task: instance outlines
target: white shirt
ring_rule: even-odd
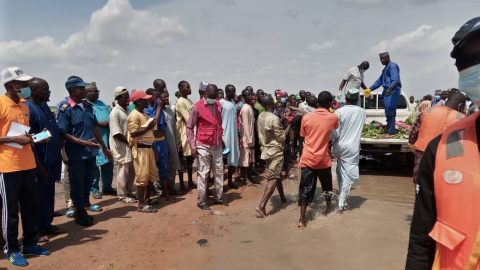
[[[366,114],[364,109],[355,105],[347,105],[334,111],[338,115],[339,123],[339,128],[332,131],[331,138],[333,141],[333,145],[332,152],[338,157],[349,158],[358,156],[360,149],[360,141],[363,128],[366,118]]]
[[[352,88],[355,88],[361,90],[361,85],[363,81],[364,77],[363,73],[360,73],[359,69],[356,65],[355,67],[349,69],[344,76],[343,79],[347,82],[345,86],[342,90],[342,94],[340,100],[336,100],[340,102],[345,102],[345,97],[346,91],[347,91]]]
[[[122,142],[113,136],[117,134],[123,134],[126,138],[128,134],[127,121],[127,113],[120,105],[116,105],[112,110],[109,117],[109,121],[110,135],[109,139],[110,147],[112,151],[113,157],[116,162],[120,164],[125,164],[133,161],[131,149],[129,145]]]

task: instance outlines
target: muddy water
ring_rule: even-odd
[[[178,251],[178,265],[183,269],[394,269],[404,269],[408,240],[408,235],[414,199],[414,191],[411,176],[391,176],[398,174],[393,171],[387,175],[374,175],[367,171],[363,171],[358,185],[352,189],[348,203],[351,210],[342,214],[332,214],[326,217],[321,214],[325,208],[325,203],[321,196],[321,189],[317,188],[316,199],[313,205],[307,211],[308,223],[305,229],[296,228],[300,210],[296,207],[299,179],[283,181],[289,204],[282,205],[276,192],[267,206],[268,219],[257,218],[254,209],[264,189],[264,185],[258,186],[255,195],[256,199],[239,201],[231,210],[225,210],[227,216],[212,216],[214,226],[220,224],[228,232],[208,240],[208,244],[202,248],[195,243],[186,243]],[[231,224],[223,225],[227,219],[244,221],[239,224]],[[334,174],[334,189],[338,192],[336,176]],[[298,169],[291,171],[300,174]]]

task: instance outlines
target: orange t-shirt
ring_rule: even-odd
[[[329,154],[329,142],[331,131],[339,127],[338,117],[336,114],[332,113],[325,109],[321,108],[303,116],[301,126],[300,134],[304,139],[304,145],[302,154],[299,165],[301,167],[309,167],[313,169],[322,169],[331,167],[331,160]]]
[[[34,169],[36,166],[34,155],[32,151],[31,145],[24,145],[22,149],[15,148],[4,144],[0,144],[0,173],[5,173]],[[26,126],[29,126],[29,118],[30,114],[28,108],[22,101],[17,104],[4,94],[0,99],[0,136],[6,137],[12,123],[13,121]]]

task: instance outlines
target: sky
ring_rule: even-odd
[[[276,89],[281,89],[291,94],[303,89],[315,94],[327,90],[335,94],[346,71],[365,60],[370,62],[370,69],[366,71],[364,81],[368,88],[379,76],[383,67],[377,54],[385,49],[390,52],[391,60],[399,65],[403,91],[417,99],[438,89],[446,89],[457,86],[458,76],[453,60],[449,55],[452,48],[451,38],[461,25],[479,14],[480,0],[327,0],[317,1],[297,0],[145,0],[139,1],[117,0],[48,1],[26,0],[0,2],[0,68],[19,66],[25,73],[47,80],[52,91],[51,106],[67,95],[64,83],[69,76],[78,75],[88,82],[95,81],[100,91],[100,98],[108,103],[112,102],[114,87],[123,86],[130,90],[151,88],[155,78],[165,79],[171,96],[171,104],[176,100],[173,95],[180,80],[187,80],[192,86],[192,100],[198,100],[198,86],[201,81],[207,81],[223,88],[228,84],[236,85],[237,95],[248,85],[272,93]]]

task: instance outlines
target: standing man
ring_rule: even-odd
[[[181,166],[179,157],[178,152],[181,146],[181,142],[179,133],[177,132],[176,119],[175,113],[172,109],[167,106],[170,105],[169,98],[169,93],[164,91],[160,96],[162,104],[162,110],[164,114],[166,124],[166,128],[165,133],[168,146],[168,190],[171,195],[181,195],[184,193],[174,188],[175,182],[176,172],[180,170]],[[182,191],[187,189],[182,181],[180,184]]]
[[[266,204],[271,197],[275,189],[277,187],[282,203],[286,203],[281,177],[284,160],[283,154],[285,146],[284,143],[291,129],[290,122],[284,131],[279,118],[273,114],[274,108],[274,102],[272,97],[264,97],[262,103],[265,107],[265,111],[260,114],[257,122],[260,142],[262,147],[262,151],[261,158],[267,163],[267,174],[266,172],[267,184],[263,197],[260,203],[256,208],[257,213],[263,218],[267,217],[265,209]]]
[[[439,135],[442,134],[447,126],[465,117],[461,112],[463,111],[465,102],[465,96],[460,93],[453,93],[444,106],[436,106],[428,108],[419,114],[412,126],[409,137],[409,144],[413,145],[415,150],[414,169],[414,177],[413,182],[418,185],[418,174],[419,164],[425,150],[429,142]]]
[[[127,112],[128,110],[129,94],[128,90],[122,86],[118,86],[114,92],[114,99],[117,101],[118,105],[113,108],[109,116],[110,130],[110,136],[109,141],[112,152],[117,168],[116,176],[117,184],[117,198],[125,203],[136,203],[137,201],[133,197],[135,174],[133,163],[132,151],[128,141]]]
[[[31,128],[29,133],[34,134],[39,133],[46,129],[51,133],[51,139],[47,142],[33,145],[33,150],[38,160],[45,170],[46,175],[37,175],[37,181],[40,198],[40,205],[39,218],[37,224],[37,229],[41,238],[37,239],[41,242],[49,241],[48,236],[53,234],[54,235],[65,233],[65,230],[53,225],[55,196],[55,182],[60,181],[62,168],[61,141],[60,133],[54,115],[47,104],[49,100],[51,91],[47,82],[40,78],[34,78],[29,83],[31,91],[31,97],[25,103],[29,109],[30,113],[29,123]]]
[[[339,87],[339,91],[337,97],[339,103],[345,103],[345,92],[351,89],[360,89],[360,87],[363,89],[367,89],[364,83],[364,72],[369,69],[369,61],[363,61],[362,63],[354,67],[349,69],[345,74]]]
[[[188,178],[188,188],[191,189],[197,188],[193,181],[193,172],[192,168],[194,160],[192,156],[187,137],[186,132],[186,127],[189,120],[190,113],[193,103],[188,97],[191,93],[191,89],[190,84],[186,81],[180,81],[178,85],[178,92],[180,97],[178,99],[175,108],[176,112],[177,126],[178,133],[180,134],[181,144],[180,156],[180,160],[183,164],[183,170],[186,169]],[[179,177],[181,188],[184,187],[183,174],[184,171],[179,171]],[[186,189],[180,189],[185,192],[189,190]]]
[[[333,141],[332,153],[337,157],[337,164],[336,171],[339,187],[338,211],[341,213],[346,207],[346,199],[350,191],[352,184],[358,184],[359,178],[359,171],[360,143],[362,131],[366,118],[366,114],[364,109],[356,105],[359,98],[359,89],[349,89],[345,95],[346,105],[334,112],[338,116],[339,128],[332,131],[331,138]]]
[[[479,269],[478,234],[480,223],[480,218],[478,214],[480,186],[478,184],[478,176],[480,172],[480,161],[479,148],[480,134],[477,130],[480,126],[480,114],[476,113],[448,126],[441,136],[436,137],[428,145],[420,162],[418,177],[419,186],[417,188],[414,210],[411,226],[406,266],[406,270],[441,269]],[[454,46],[451,56],[456,60],[455,64],[459,73],[458,89],[466,93],[476,105],[480,105],[480,85],[479,81],[480,65],[478,60],[480,55],[480,17],[476,17],[463,25],[456,33],[452,40]]]
[[[207,177],[211,168],[214,173],[215,197],[215,204],[229,205],[227,201],[223,198],[223,165],[222,142],[223,133],[222,122],[222,108],[220,103],[216,100],[218,95],[218,89],[216,85],[210,84],[206,90],[206,96],[192,106],[189,120],[187,126],[187,136],[189,144],[193,157],[197,158],[198,182],[198,199],[197,206],[203,210],[209,210],[210,208],[205,202],[206,198],[207,182]],[[196,127],[196,132],[193,131]]]
[[[23,125],[24,129],[28,130],[30,112],[26,105],[20,101],[21,98],[25,99],[30,97],[31,91],[28,83],[33,77],[27,75],[17,67],[11,67],[1,71],[1,81],[7,91],[0,99],[0,191],[2,211],[2,227],[3,237],[6,243],[3,249],[7,260],[15,266],[25,266],[29,262],[21,255],[36,255],[43,256],[50,255],[50,251],[44,249],[37,245],[37,217],[39,206],[38,186],[36,182],[37,176],[46,177],[46,173],[41,163],[36,161],[31,145],[33,143],[32,135],[21,133],[13,136],[7,136],[13,123]],[[19,211],[22,217],[23,247],[20,251],[18,238]],[[37,173],[36,166],[40,169]]]
[[[255,161],[254,148],[255,144],[254,135],[254,117],[253,110],[251,105],[251,101],[252,91],[246,89],[241,92],[245,102],[240,113],[240,137],[241,141],[240,150],[240,166],[244,172],[245,180],[247,186],[254,186],[252,172],[253,164]]]
[[[153,85],[154,89],[160,92],[168,92],[168,90],[165,81],[162,79],[155,79],[153,83]]]
[[[419,106],[417,102],[415,102],[414,96],[410,96],[409,99],[410,107],[413,112],[417,112],[418,110],[418,106]]]
[[[161,93],[154,89],[147,89],[146,94],[152,97],[148,100],[149,106],[144,111],[149,118],[153,118],[157,124],[157,128],[153,132],[155,140],[153,144],[153,148],[156,153],[156,164],[158,169],[159,181],[155,181],[154,187],[158,187],[158,183],[160,183],[162,190],[161,197],[162,197],[169,201],[168,180],[168,146],[167,141],[165,135],[167,124],[165,119],[165,115],[162,109],[163,105],[160,96]]]
[[[257,100],[256,101],[253,107],[257,109],[259,113],[261,113],[266,110],[262,104],[262,100],[265,95],[263,90],[262,89],[258,89],[256,93]]]
[[[137,211],[145,213],[154,213],[158,211],[150,205],[156,203],[150,200],[150,193],[153,189],[153,184],[158,178],[158,173],[155,161],[156,157],[153,149],[154,137],[153,130],[155,130],[157,125],[153,118],[149,119],[148,118],[144,111],[148,106],[148,100],[153,96],[147,95],[143,90],[136,90],[130,97],[131,102],[135,103],[135,109],[127,116],[127,123],[129,135],[128,136],[129,143],[132,148],[132,153],[134,161],[135,177],[135,183],[137,187],[138,206]]]
[[[228,187],[235,189],[238,187],[233,183],[233,175],[235,171],[239,164],[239,157],[240,155],[238,142],[237,116],[236,105],[233,100],[235,96],[236,91],[235,86],[230,84],[225,87],[225,99],[219,100],[222,107],[222,127],[224,131],[223,134],[223,140],[225,147],[229,149],[230,151],[227,157],[228,173]]]
[[[298,228],[306,227],[306,222],[305,215],[307,206],[312,204],[316,188],[317,176],[320,180],[326,203],[326,208],[325,215],[331,211],[332,184],[331,161],[329,153],[329,143],[331,131],[339,127],[337,115],[329,112],[333,99],[332,93],[323,90],[318,96],[319,108],[313,112],[303,116],[301,125],[300,136],[304,137],[305,143],[299,165],[301,168],[301,179],[299,187],[299,194],[300,218]]]
[[[117,195],[117,191],[112,188],[114,163],[112,159],[109,160],[104,154],[101,148],[96,158],[96,165],[94,173],[94,178],[91,189],[92,191],[92,197],[95,199],[101,199],[103,195]],[[99,125],[99,129],[101,133],[102,139],[105,143],[108,149],[110,149],[108,142],[109,142],[109,135],[110,131],[109,126],[109,121],[110,109],[103,101],[99,100],[99,94],[100,92],[97,87],[95,82],[92,82],[85,87],[86,93],[86,99],[93,107]],[[100,192],[99,181],[100,183],[100,177],[102,182],[102,192]]]
[[[204,98],[206,95],[206,89],[209,84],[209,82],[205,81],[201,81],[199,87],[199,92],[200,100]]]
[[[219,89],[218,91],[218,95],[217,100],[223,100],[225,95],[223,89]]]
[[[396,111],[401,90],[400,70],[398,65],[390,60],[389,52],[381,52],[380,55],[380,61],[385,67],[382,71],[381,75],[374,83],[370,88],[365,90],[367,97],[370,95],[370,92],[382,86],[383,88],[382,97],[384,102],[385,112],[387,123],[388,137],[393,137],[395,134],[395,121]]]
[[[93,224],[93,217],[88,215],[85,208],[91,206],[89,199],[90,190],[95,176],[96,158],[98,154],[98,149],[102,149],[108,161],[112,159],[112,154],[103,141],[101,132],[98,126],[98,122],[91,104],[83,100],[86,96],[85,86],[89,84],[77,77],[72,77],[66,81],[65,86],[69,93],[69,97],[68,101],[62,101],[58,114],[58,124],[60,132],[65,142],[65,148],[69,163],[68,170],[70,181],[70,192],[75,210],[74,215],[76,223],[83,226],[89,226]],[[95,211],[99,210],[98,206],[93,205],[91,210]]]

